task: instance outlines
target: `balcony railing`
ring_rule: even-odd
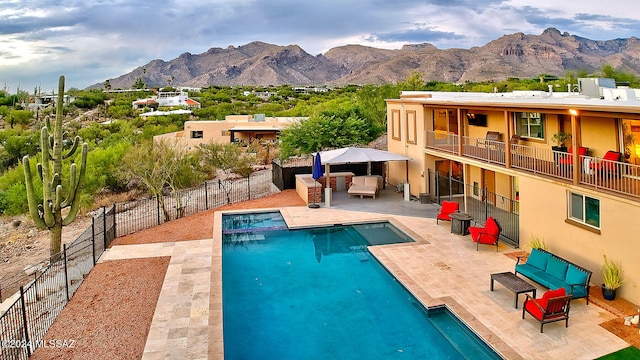
[[[447,152],[453,154],[457,154],[458,150],[458,135],[452,134],[442,131],[428,131],[426,135],[426,148],[432,148]]]
[[[580,184],[640,198],[640,166],[617,161],[613,161],[595,157],[581,155],[578,162],[578,178]],[[512,144],[510,146],[512,168],[552,177],[566,181],[573,181],[573,154],[543,148]],[[504,166],[506,162],[505,142],[462,136],[462,156]],[[458,154],[458,135],[441,132],[426,131],[427,143],[425,147],[453,154]]]

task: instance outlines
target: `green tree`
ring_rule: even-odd
[[[132,147],[122,158],[122,165],[119,171],[120,179],[132,179],[140,182],[142,186],[148,193],[157,198],[163,212],[165,221],[169,221],[171,218],[163,190],[167,188],[175,201],[178,217],[182,217],[185,204],[183,199],[176,191],[191,186],[203,181],[204,177],[197,167],[197,159],[190,153],[181,148],[174,147],[165,142],[155,143],[148,141]]]
[[[138,78],[136,78],[135,82],[132,87],[134,89],[145,89],[147,86],[139,76]]]
[[[294,124],[281,132],[280,139],[280,158],[284,159],[290,156],[297,156],[331,148],[338,148],[346,146],[361,144],[365,144],[373,140],[371,133],[371,124],[364,119],[357,111],[353,111],[343,114],[334,114],[332,115],[325,113]],[[341,118],[340,115],[347,115]]]
[[[199,146],[200,158],[206,169],[210,174],[215,175],[217,171],[221,171],[227,178],[232,177],[233,173],[245,178],[250,175],[252,171],[252,166],[256,164],[255,157],[243,151],[242,147],[237,144],[233,143],[222,144],[213,142]]]
[[[252,166],[256,164],[255,157],[247,153],[238,145],[234,143],[221,144],[213,142],[199,146],[200,158],[205,167],[211,174],[216,175],[218,171],[222,172],[226,179],[233,177],[233,173],[243,177],[247,177],[254,171]],[[227,203],[231,203],[230,196],[231,188],[224,188],[227,198]],[[219,185],[224,185],[220,181]]]
[[[421,74],[417,71],[413,71],[404,81],[399,84],[402,90],[415,91],[424,90],[425,84]]]

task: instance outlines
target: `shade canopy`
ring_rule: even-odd
[[[319,152],[322,160],[322,164],[327,164],[332,165],[337,164],[358,163],[381,162],[392,161],[411,160],[411,158],[390,152],[369,148],[348,147],[344,148]]]

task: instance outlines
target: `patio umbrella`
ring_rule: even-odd
[[[322,164],[321,157],[320,153],[316,153],[314,157],[314,162],[313,166],[312,175],[313,179],[316,181],[323,176]],[[316,202],[316,198],[317,194],[315,187],[315,182],[314,184],[314,201],[313,203],[308,205],[309,208],[319,208],[319,206]]]

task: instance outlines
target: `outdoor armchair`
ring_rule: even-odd
[[[451,221],[450,214],[458,211],[459,209],[459,203],[457,202],[446,201],[442,201],[442,204],[440,212],[437,216],[436,218],[437,224],[439,220],[450,221]]]
[[[534,318],[540,322],[540,331],[542,334],[544,324],[558,321],[565,320],[565,327],[568,327],[571,294],[567,295],[564,288],[559,288],[559,289],[547,291],[541,298],[537,299],[532,298],[529,294],[527,294],[523,308],[522,318],[525,319],[525,313],[531,314]]]
[[[499,235],[501,230],[499,225],[493,217],[489,217],[486,221],[484,227],[469,227],[469,231],[471,235],[474,242],[476,242],[476,250],[478,250],[479,244],[494,245],[496,246],[496,251],[498,251],[498,243]]]

